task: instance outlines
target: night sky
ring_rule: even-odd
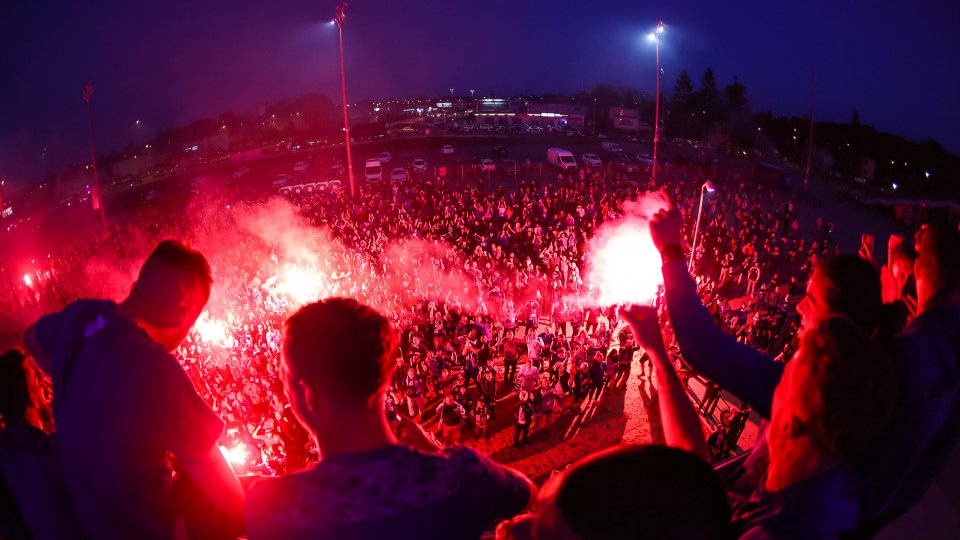
[[[863,123],[915,139],[937,138],[949,151],[960,151],[960,69],[960,2],[943,0],[903,2],[834,1],[644,2],[631,1],[453,0],[434,1],[354,0],[348,6],[345,37],[348,91],[351,99],[448,94],[452,86],[458,94],[505,95],[588,89],[601,82],[653,91],[655,51],[645,37],[661,16],[667,25],[661,48],[668,96],[679,71],[686,67],[698,88],[704,68],[712,66],[721,87],[739,75],[754,110],[804,116],[809,112],[811,71],[818,72],[817,119],[847,122],[856,107]],[[0,104],[0,175],[21,183],[89,158],[82,92],[87,80],[93,80],[95,137],[101,155],[128,142],[152,139],[158,129],[217,115],[227,110],[248,111],[255,105],[314,91],[339,99],[338,55],[333,0],[266,2],[262,0],[133,2],[0,0]]]

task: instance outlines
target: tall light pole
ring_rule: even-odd
[[[343,113],[348,177],[351,197],[356,197],[356,190],[352,159],[350,133],[345,78],[344,50],[343,41],[343,23],[345,19],[345,14],[346,2],[340,2],[336,9],[336,16],[334,21],[337,25],[339,33],[340,59]]]
[[[817,81],[816,73],[813,73],[811,77],[811,108],[809,126],[809,131],[807,145],[807,157],[804,178],[804,191],[807,191],[809,183],[812,160],[814,125],[815,103],[815,89]]]
[[[697,247],[698,236],[704,198],[705,192],[715,192],[715,186],[709,179],[701,186],[697,216],[688,265],[688,271],[692,272],[694,257]]]
[[[659,121],[660,107],[660,91],[661,73],[659,49],[660,37],[664,30],[664,22],[660,20],[655,31],[649,34],[648,38],[655,42],[656,54],[656,84],[655,107],[655,120],[653,140],[653,161],[651,169],[651,181],[655,181],[656,177],[658,154],[658,145],[660,137],[660,125]]]
[[[92,128],[92,120],[91,101],[94,90],[91,82],[88,81],[87,85],[83,94],[83,100],[87,103],[88,117],[88,127],[94,182],[94,190],[92,201],[95,210],[99,210],[102,224],[105,234],[108,230],[104,205],[102,199],[102,194],[99,182],[96,160],[94,142]]]

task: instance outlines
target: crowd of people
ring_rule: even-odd
[[[902,400],[924,393],[933,366],[914,373],[901,365],[905,356],[956,354],[956,230],[921,230],[915,251],[894,237],[881,272],[862,257],[838,255],[831,224],[818,219],[814,231],[799,226],[799,201],[752,184],[731,182],[707,202],[689,270],[684,248],[693,244],[694,205],[671,207],[654,216],[650,231],[663,258],[664,286],[654,308],[593,307],[586,275],[588,241],[599,226],[625,214],[624,203],[655,186],[583,174],[545,185],[521,182],[518,192],[447,189],[441,182],[395,184],[390,193],[365,192],[358,204],[335,192],[297,196],[294,226],[314,231],[306,237],[272,225],[286,206],[260,200],[216,213],[197,212],[196,223],[174,221],[120,231],[100,241],[101,253],[130,254],[158,237],[187,237],[209,255],[209,267],[198,253],[168,242],[153,252],[124,303],[78,302],[30,327],[26,345],[52,378],[53,412],[30,424],[41,431],[56,421],[72,503],[61,501],[93,537],[122,537],[125,530],[164,530],[177,526],[176,509],[163,507],[162,520],[115,498],[127,489],[117,471],[139,470],[156,455],[117,462],[105,444],[124,446],[115,434],[93,436],[83,412],[104,406],[105,395],[118,391],[142,424],[134,427],[126,413],[107,425],[127,435],[163,424],[160,434],[179,463],[179,475],[193,479],[212,515],[222,514],[225,534],[237,534],[242,493],[221,452],[237,473],[279,477],[247,492],[247,533],[252,537],[297,537],[312,532],[371,536],[388,524],[421,537],[468,537],[523,510],[537,496],[524,477],[456,444],[470,437],[488,437],[490,422],[500,414],[513,419],[515,448],[568,411],[616,391],[640,351],[656,381],[666,443],[681,450],[617,449],[575,465],[540,492],[538,512],[503,524],[498,534],[518,538],[540,529],[542,537],[608,537],[641,532],[641,516],[666,524],[683,509],[691,518],[682,526],[752,538],[777,537],[802,528],[804,537],[833,537],[843,531],[873,532],[914,503],[956,436],[942,416],[918,423],[918,441],[871,454],[893,418],[943,413],[942,403],[922,399],[909,409]],[[666,495],[655,504],[624,492],[616,503],[660,510],[598,520],[587,510],[607,489],[599,479],[658,466],[682,474],[697,496],[685,501],[657,475],[646,475],[651,489]],[[735,449],[734,420],[752,410],[771,423],[736,476],[722,483],[703,465]],[[700,376],[710,391],[728,390],[741,400],[741,410],[725,409],[709,445],[685,383]],[[183,371],[174,375],[158,350],[150,353],[149,369],[121,364],[124,353],[146,346],[145,337],[172,352]],[[360,302],[305,300],[284,281],[307,268],[315,297],[350,297]],[[704,179],[694,176],[667,185],[666,201],[690,201]],[[432,533],[419,528],[426,510],[449,509],[463,528],[444,518]],[[804,513],[816,498],[839,501],[836,512],[815,519]],[[36,303],[63,301],[72,295],[53,279]],[[466,496],[497,500],[482,515],[459,508]],[[112,361],[87,374],[81,359],[109,355]],[[473,473],[482,480],[475,493],[452,487]],[[115,468],[101,478],[70,471],[82,460],[94,471]],[[860,496],[850,497],[844,482],[851,473],[862,481]],[[115,497],[78,503],[76,492]],[[711,424],[716,401],[698,405]],[[322,256],[298,256],[298,241]],[[796,485],[795,503],[780,495]],[[141,481],[160,482],[153,468]],[[890,478],[877,471],[898,463]],[[210,522],[194,514],[187,526]],[[397,439],[420,450],[398,450]],[[266,224],[238,229],[236,221]],[[428,461],[443,446],[443,461]],[[417,511],[397,512],[400,501]]]
[[[450,189],[439,182],[397,184],[389,194],[370,190],[357,205],[339,192],[304,193],[291,200],[300,220],[290,227],[323,227],[322,236],[295,235],[294,241],[322,251],[322,257],[294,261],[318,283],[315,296],[342,295],[357,298],[390,316],[403,337],[389,406],[391,412],[422,421],[440,419],[436,432],[445,441],[459,440],[462,433],[483,436],[488,422],[499,414],[514,419],[520,447],[530,435],[582,402],[596,400],[629,363],[632,351],[620,338],[629,336],[615,308],[591,305],[585,255],[588,241],[601,223],[618,220],[626,211],[623,204],[655,186],[597,174],[566,177],[547,184],[521,181],[517,192]],[[85,291],[62,286],[93,270],[129,275],[133,270],[89,261],[132,261],[153,242],[165,237],[186,237],[208,253],[218,282],[208,312],[215,315],[225,337],[211,340],[195,330],[176,352],[201,395],[228,424],[223,446],[232,451],[238,468],[264,475],[300,468],[316,452],[294,421],[279,383],[278,365],[281,322],[304,300],[280,282],[291,260],[289,230],[251,230],[245,222],[289,211],[254,194],[246,206],[233,201],[187,213],[185,220],[167,219],[157,210],[132,217],[133,227],[117,227],[109,237],[91,243],[71,242],[50,263],[59,279],[40,280],[50,310],[73,297],[117,297],[124,293],[116,278],[94,279]],[[791,299],[801,292],[812,264],[833,247],[827,226],[803,233],[796,224],[798,204],[750,184],[733,182],[709,200],[699,237],[696,266],[701,292],[724,323],[747,343],[762,344],[775,355],[789,345],[793,323]],[[667,198],[688,202],[702,180],[697,169],[676,168]],[[448,393],[464,411],[455,429],[446,429],[437,408]],[[749,295],[751,268],[758,270],[762,284]],[[684,206],[688,238],[692,230],[694,205]],[[513,390],[523,399],[500,401]],[[447,425],[458,415],[446,414]]]

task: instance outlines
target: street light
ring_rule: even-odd
[[[660,36],[664,31],[664,22],[660,20],[655,31],[648,34],[648,39],[654,41],[656,46],[656,85],[655,108],[655,120],[653,140],[653,151],[651,173],[651,181],[655,181],[656,177],[658,150],[658,144],[660,136],[660,126],[659,121],[660,105],[660,91],[661,73],[659,49]]]
[[[344,125],[348,178],[351,197],[356,197],[356,190],[351,150],[346,88],[345,79],[344,51],[343,42],[343,24],[345,17],[346,2],[340,2],[337,7],[336,12],[336,17],[332,22],[337,25],[339,32],[340,60],[342,93],[342,101],[344,120]]]
[[[97,169],[96,159],[92,126],[92,120],[91,101],[94,90],[89,80],[83,94],[83,99],[86,103],[88,112],[88,126],[91,156],[94,179],[94,192],[91,198],[94,210],[99,210],[101,221],[105,234],[109,233],[104,207]]]
[[[715,192],[715,185],[708,179],[701,187],[698,211],[690,254],[688,266],[688,271],[692,272],[693,266],[694,256],[697,246],[698,234],[705,192]]]

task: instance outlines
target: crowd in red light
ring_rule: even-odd
[[[183,220],[162,220],[150,211],[134,216],[130,227],[116,228],[109,237],[71,244],[61,256],[52,259],[57,276],[36,300],[49,305],[84,296],[116,297],[124,292],[116,283],[135,266],[138,251],[167,236],[187,237],[210,258],[216,282],[211,304],[177,354],[199,392],[228,426],[223,446],[240,471],[270,475],[300,467],[316,451],[292,417],[278,374],[282,321],[300,305],[318,298],[339,295],[353,297],[389,315],[402,331],[401,365],[391,393],[398,413],[422,419],[435,416],[434,403],[449,392],[465,410],[464,425],[482,427],[490,414],[515,416],[528,400],[537,423],[543,426],[591,390],[611,382],[623,365],[616,309],[595,306],[599,285],[584,280],[590,269],[590,243],[600,225],[619,222],[654,186],[591,175],[543,185],[522,181],[518,192],[447,189],[440,183],[395,184],[390,194],[367,192],[357,204],[338,192],[310,193],[287,202],[262,198],[196,206]],[[750,290],[736,310],[718,312],[716,317],[750,343],[776,354],[790,345],[791,329],[790,297],[799,293],[814,262],[832,249],[829,227],[819,225],[813,240],[798,229],[796,201],[779,201],[772,190],[733,182],[708,201],[695,262],[703,296],[717,306]],[[687,202],[703,180],[697,169],[675,168],[666,197]],[[497,398],[521,390],[526,399],[503,412]],[[115,274],[113,281],[95,282],[79,277],[96,271]],[[494,373],[494,395],[485,394],[481,386],[486,371]],[[696,206],[681,204],[689,225]],[[659,260],[652,256],[650,266],[658,274]],[[94,287],[70,287],[82,281]]]

